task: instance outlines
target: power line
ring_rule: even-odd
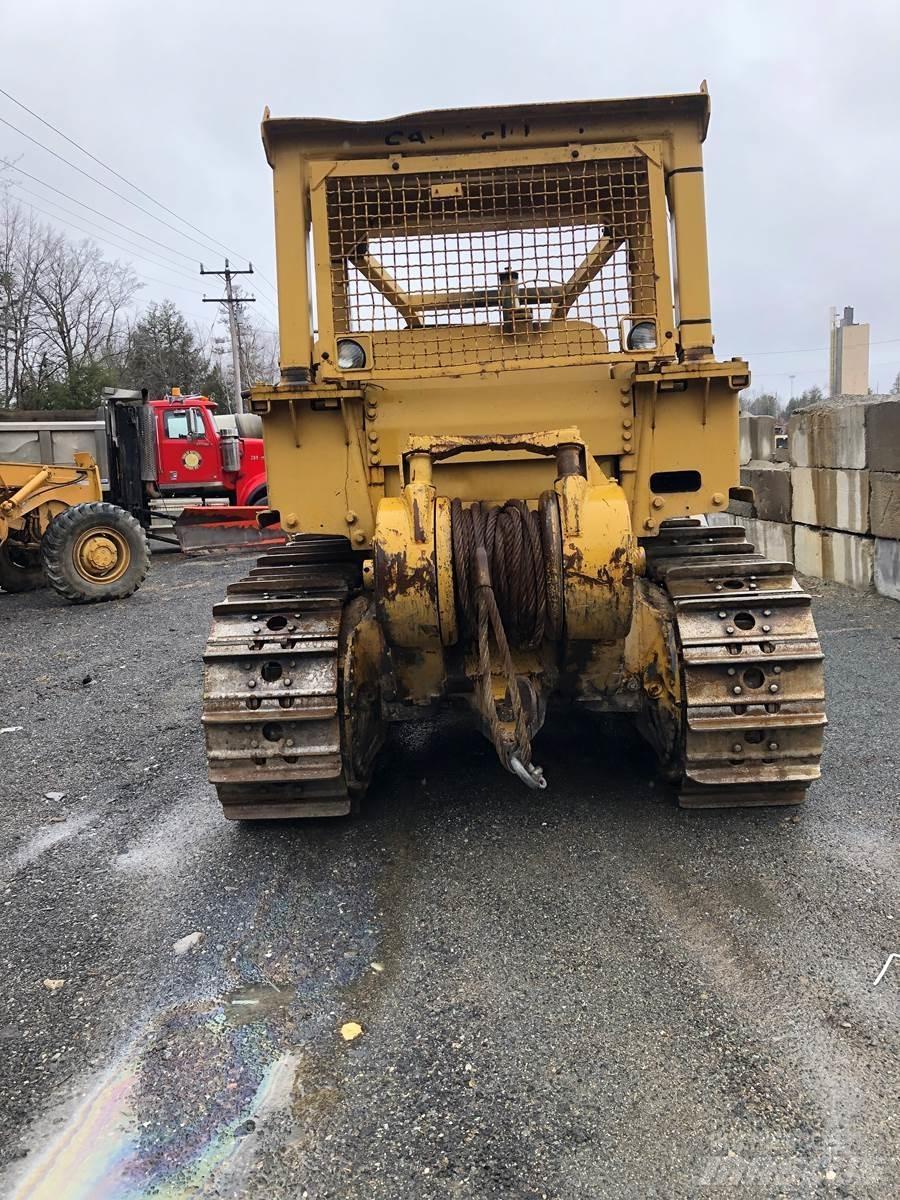
[[[161,280],[155,277],[142,274],[140,277],[146,281],[158,283],[167,288],[173,288],[189,292],[194,295],[203,295],[196,289],[188,288],[183,285],[165,280]]]
[[[753,371],[753,378],[790,378],[791,375],[807,375],[812,374],[825,375],[829,373],[829,368],[823,368],[805,368],[801,370],[793,372],[761,372]],[[900,360],[895,361],[870,363],[870,368],[879,368],[900,366]]]
[[[75,229],[89,237],[138,258],[142,261],[152,263],[178,273],[181,277],[190,280],[194,277],[181,270],[180,265],[158,255],[151,257],[143,247],[137,247],[119,235],[119,241],[114,241],[108,236],[104,238],[74,222],[58,216],[54,213],[48,213],[43,209],[23,199],[19,201],[33,211]],[[189,262],[195,261],[188,256],[135,230],[131,227],[91,207],[29,174],[18,167],[13,167],[20,173],[68,199],[94,213],[149,241],[182,256]],[[202,297],[203,293],[199,289],[186,287],[182,284],[171,283],[141,273],[142,278],[194,294]],[[14,182],[13,186],[41,199],[68,214],[67,209],[46,197],[41,196],[30,189],[23,188],[21,184]],[[70,214],[78,216],[80,220],[86,221],[108,235],[111,231],[105,230],[95,222],[76,214]],[[274,310],[274,306],[262,296],[261,300]],[[272,326],[267,327],[273,332],[278,332]]]
[[[270,288],[273,296],[277,299],[277,294],[275,286],[268,280],[266,276],[261,273],[257,267],[256,272],[257,276]]]
[[[102,242],[116,249],[122,250],[146,262],[161,266],[166,267],[165,260],[147,257],[139,253],[135,253],[119,243],[107,239],[101,238],[71,221],[60,218],[54,214],[48,213],[27,201],[22,201],[25,206],[32,210],[86,234],[90,238]],[[162,280],[146,275],[142,272],[138,272],[141,278],[160,283],[202,296],[204,294],[199,289],[186,287],[182,284]],[[184,277],[190,279],[186,274]]]
[[[89,150],[7,91],[0,87],[0,93],[32,117],[94,162],[98,164],[115,177],[180,222],[220,248],[239,257],[247,260],[248,256],[241,254],[196,226],[116,170]],[[275,287],[261,272],[257,271],[258,278],[271,290],[273,297],[277,294]],[[4,122],[52,154],[56,153],[10,123]],[[55,155],[75,169],[80,170],[76,165],[58,155]],[[127,197],[121,197],[129,203],[135,203]],[[107,187],[100,180],[94,180],[102,186]],[[187,236],[182,231],[176,230],[182,236]],[[135,205],[142,211],[147,212],[141,206]],[[160,219],[151,213],[152,219]],[[119,193],[113,191],[113,194],[120,195]],[[88,178],[95,178],[88,174]]]
[[[0,87],[0,93],[42,124],[121,181],[181,222],[225,250],[236,255],[240,258],[246,258],[197,227],[128,179],[50,122],[5,90]]]
[[[101,237],[70,220],[58,216],[54,213],[49,213],[25,200],[20,200],[28,208],[62,224],[68,225],[89,237],[147,262],[162,266],[168,270],[175,271],[185,279],[190,280],[194,278],[182,270],[180,265],[158,255],[151,257],[142,246],[132,249],[135,245],[118,235],[120,241],[114,241],[109,237]],[[147,240],[184,258],[190,263],[195,260],[133,228],[69,195],[22,170],[17,165],[12,168],[20,173],[101,217]],[[141,273],[142,278],[187,291],[202,297],[203,292],[195,288],[187,288],[183,284],[169,283]],[[39,198],[64,212],[69,213],[67,209],[46,197],[40,195],[14,181],[12,186]],[[76,216],[108,234],[113,231],[104,230],[102,226],[77,214],[70,214]],[[261,297],[262,303],[267,303],[274,313],[274,307],[265,297]],[[269,326],[273,333],[278,331]]]
[[[64,213],[98,229],[103,233],[114,233],[98,223],[68,209],[32,190],[24,187],[20,184],[15,182],[11,185],[19,191],[39,199]],[[176,270],[186,278],[193,279],[193,276],[188,274],[180,264],[173,259],[165,258],[161,255],[157,255],[152,259],[148,257],[145,261],[156,261],[167,264],[174,270]],[[146,247],[142,247],[138,243],[130,242],[125,238],[116,234],[118,241],[124,243],[137,252],[146,252]],[[35,211],[40,212],[44,215],[56,220],[62,219],[53,214],[48,214],[38,207],[24,200],[22,202]],[[72,227],[80,229],[80,226],[75,225]],[[89,236],[95,237],[97,235],[89,234]],[[138,254],[139,258],[143,255]],[[114,245],[117,243],[109,243]]]
[[[820,346],[812,348],[748,352],[747,357],[757,357],[775,355],[780,355],[806,353],[819,353],[827,351],[829,348],[825,346]],[[900,338],[895,339],[884,339],[869,342],[869,345],[894,344],[900,343]]]
[[[93,207],[62,190],[31,174],[16,164],[3,160],[7,166],[41,186],[62,196],[66,199],[139,237],[164,249],[191,263],[197,262],[196,258],[183,252],[144,233]]]
[[[209,244],[209,237],[203,243],[190,234],[186,233],[130,198],[83,169],[0,115],[0,122],[13,130],[69,167],[112,194],[173,231],[181,237],[191,241],[212,253],[216,253]]]

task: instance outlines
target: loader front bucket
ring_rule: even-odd
[[[251,506],[195,506],[184,508],[174,522],[174,531],[182,551],[187,554],[216,550],[262,547],[283,544],[287,539],[279,523],[263,526],[257,521],[260,514],[269,512],[267,508]]]

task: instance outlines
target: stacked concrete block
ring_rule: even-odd
[[[775,447],[775,418],[767,416],[741,415],[740,420],[740,461],[742,466],[754,461],[769,461],[773,459]]]
[[[823,467],[794,467],[792,471],[792,515],[794,521],[802,524],[864,534],[869,531],[869,495],[870,487],[868,471]]]
[[[758,551],[773,559],[794,561],[798,572],[859,588],[876,587],[881,594],[900,600],[900,396],[883,397],[845,397],[791,415],[788,425],[789,463],[780,461],[784,456],[774,450],[774,418],[742,416],[740,426],[741,485],[753,489],[754,502],[732,501],[727,514],[718,514],[714,522],[741,524]]]
[[[878,592],[893,599],[900,601],[900,540],[875,538],[875,545],[874,582]]]
[[[786,557],[786,547],[792,543],[791,518],[791,481],[789,464],[776,461],[774,417],[746,415],[740,418],[741,486],[753,488],[755,502],[731,501],[726,521],[743,525],[748,530],[748,537],[762,554],[782,560]]]
[[[769,416],[740,417],[740,482],[754,491],[754,503],[733,499],[726,512],[709,517],[709,524],[740,524],[757,551],[773,559],[793,561],[799,572],[857,588],[876,587],[880,593],[900,601],[900,396],[847,396],[793,414],[788,422],[788,458],[775,449],[775,421]]]
[[[795,413],[789,421],[789,443],[791,451],[796,560],[799,571],[859,587],[875,586],[885,595],[895,595],[898,587],[898,562],[897,541],[900,537],[900,398],[859,397]]]
[[[792,484],[791,469],[788,463],[753,461],[741,467],[741,485],[753,488],[755,500],[755,516],[761,520],[783,523],[791,522],[792,516]]]
[[[827,529],[812,528],[802,524],[794,524],[794,562],[798,572],[863,590],[872,586],[874,574],[874,539]]]

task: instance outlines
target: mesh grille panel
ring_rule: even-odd
[[[620,321],[627,316],[655,317],[655,282],[650,225],[649,189],[645,159],[631,157],[447,172],[329,177],[325,185],[335,334],[372,333],[376,369],[440,368],[479,362],[614,353],[620,350]]]

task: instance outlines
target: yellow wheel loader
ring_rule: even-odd
[[[685,806],[797,804],[818,774],[825,716],[821,654],[807,596],[787,563],[766,560],[728,520],[706,523],[739,497],[738,394],[750,381],[747,362],[715,358],[709,291],[702,154],[710,110],[705,87],[695,95],[420,113],[374,122],[263,118],[263,142],[274,176],[282,368],[278,385],[253,388],[251,406],[263,419],[270,500],[290,543],[267,555],[218,603],[205,656],[204,716],[209,772],[228,818],[293,817],[346,814],[365,790],[389,722],[433,717],[448,705],[467,705],[505,768],[530,788],[547,786],[539,755],[541,725],[575,709],[632,715]]]
[[[103,500],[99,470],[91,454],[78,453],[72,466],[0,462],[0,588],[8,592],[29,591],[48,582],[58,593],[75,604],[123,598],[136,591],[150,567],[147,540],[139,522],[125,510]]]

